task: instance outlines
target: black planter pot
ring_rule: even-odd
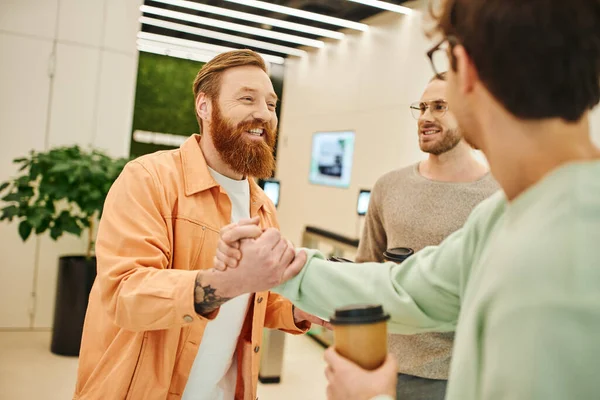
[[[59,262],[56,297],[54,320],[52,332],[51,352],[59,355],[72,356],[78,356],[80,347],[84,321],[91,289],[96,276],[96,257],[88,258],[84,256],[64,256],[59,258]]]

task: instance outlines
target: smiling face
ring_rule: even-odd
[[[207,132],[212,138],[214,145],[222,160],[228,164],[234,171],[243,175],[261,178],[267,178],[271,176],[275,166],[273,152],[276,141],[277,123],[276,109],[277,98],[268,75],[261,69],[255,66],[243,66],[229,69],[224,71],[220,79],[220,87],[217,99],[212,100],[211,120]]]
[[[445,98],[446,82],[436,79],[429,83],[420,100],[421,104],[425,104],[428,106],[422,108],[421,114],[418,120],[418,126],[419,144],[422,151],[434,155],[440,155],[455,148],[460,142],[462,138],[457,122],[454,116],[450,111],[446,109],[447,105]]]

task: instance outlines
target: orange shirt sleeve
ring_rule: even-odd
[[[275,293],[269,292],[266,314],[265,321],[265,328],[276,329],[292,334],[302,334],[307,332],[310,328],[311,324],[307,321],[303,321],[298,325],[295,324],[292,308],[292,303],[283,297]]]
[[[166,204],[164,194],[149,171],[137,160],[128,164],[113,185],[106,200],[99,228],[96,246],[97,268],[97,283],[100,289],[103,306],[116,325],[126,330],[137,331],[157,330],[183,326],[198,320],[207,319],[194,312],[194,290],[197,271],[169,269],[170,256],[172,251],[169,224],[163,217]],[[210,315],[208,319],[216,318],[218,310]]]

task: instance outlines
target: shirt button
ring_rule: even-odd
[[[257,303],[261,303],[263,301],[263,297],[259,297],[257,300]]]
[[[260,348],[261,347],[257,346],[254,348],[254,352],[257,353],[259,352]]]
[[[185,315],[183,318],[185,322],[190,323],[194,321],[193,317],[189,315]]]

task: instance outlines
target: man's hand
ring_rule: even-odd
[[[292,243],[282,237],[279,231],[274,228],[269,228],[257,239],[246,239],[241,241],[240,249],[242,256],[236,268],[230,268],[221,273],[232,279],[240,280],[243,288],[242,293],[258,292],[268,290],[285,282],[297,275],[303,268],[307,258],[305,253],[300,251],[297,255]]]
[[[263,231],[259,226],[260,220],[258,216],[253,218],[241,220],[237,223],[228,225],[221,229],[220,234],[220,239],[214,261],[214,268],[218,270],[223,271],[229,268],[236,268],[242,255],[240,249],[240,240],[245,239],[254,239],[259,237]]]
[[[243,239],[239,249],[243,255],[236,268],[228,268],[224,271],[214,269],[199,271],[196,279],[195,298],[195,309],[201,315],[208,315],[228,300],[245,293],[252,293],[268,290],[296,276],[302,269],[308,256],[303,252],[299,252],[297,256],[293,245],[288,241],[282,238],[278,230],[269,227],[258,239]]]
[[[304,321],[308,321],[308,322],[322,326],[329,330],[333,329],[330,323],[314,315],[307,313],[300,309],[294,306],[293,314],[296,325]]]
[[[379,395],[388,395],[396,399],[396,391],[398,367],[395,358],[391,355],[388,356],[384,364],[379,369],[372,371],[365,370],[338,354],[331,346],[325,353],[325,360],[328,365],[326,369],[326,376],[328,381],[327,394],[328,400],[368,400]]]

